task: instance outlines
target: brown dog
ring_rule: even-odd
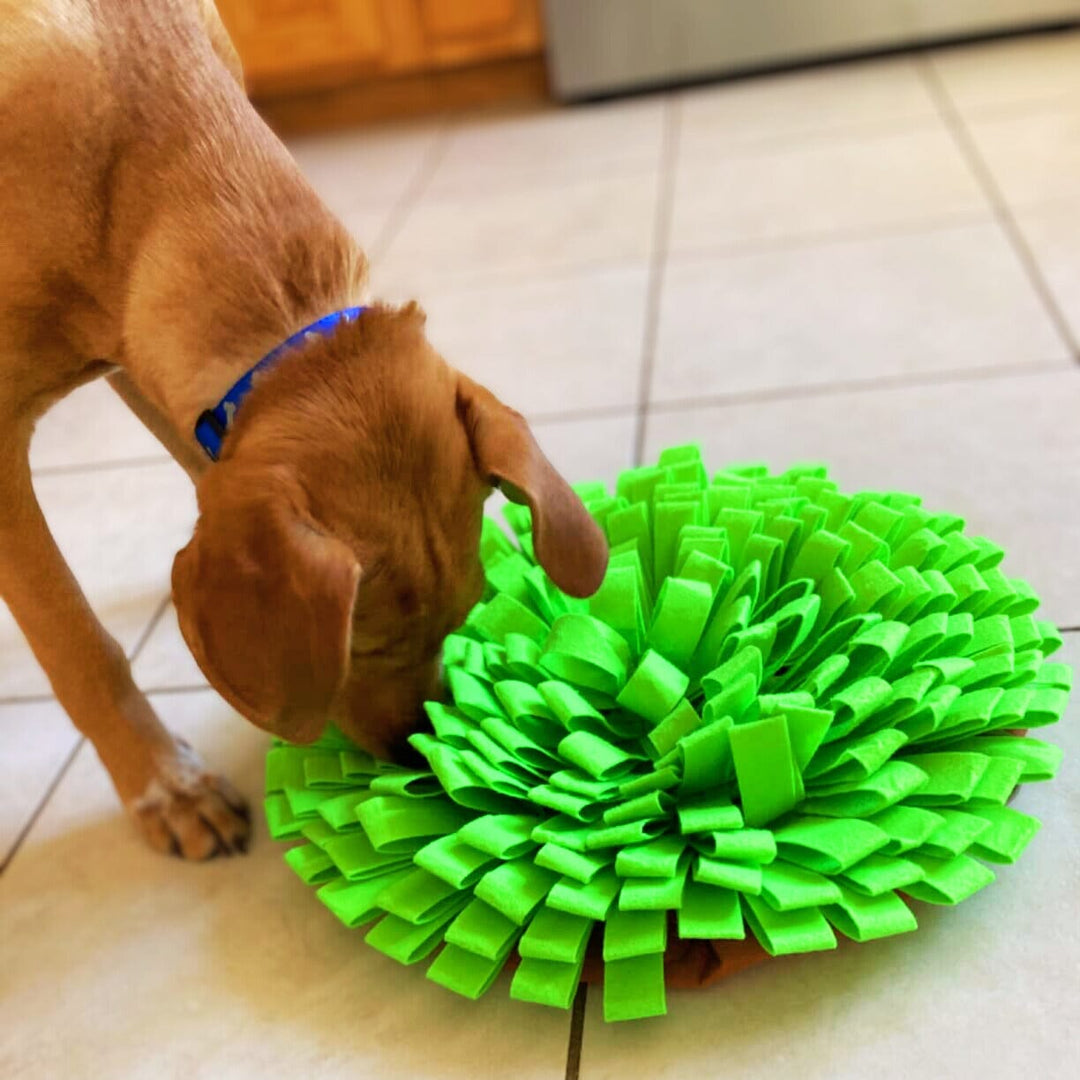
[[[196,420],[269,350],[312,320],[362,301],[367,263],[244,97],[238,61],[210,0],[0,0],[0,590],[75,725],[91,739],[124,802],[153,846],[195,858],[244,847],[249,828],[243,801],[166,732],[131,677],[127,659],[93,615],[51,537],[33,493],[27,451],[35,421],[52,403],[80,384],[103,374],[197,482],[200,515],[194,536],[173,565],[174,598],[185,638],[211,684],[249,720],[294,741],[315,739],[330,717],[374,754],[391,754],[417,725],[421,701],[436,690],[439,646],[481,594],[478,536],[483,502],[493,483],[533,509],[537,556],[558,585],[577,596],[595,591],[606,567],[606,543],[581,504],[539,451],[522,418],[443,362],[425,340],[420,310],[378,308],[289,354],[260,377],[212,465],[192,435]]]

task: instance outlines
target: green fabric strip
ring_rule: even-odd
[[[567,876],[584,884],[588,883],[602,870],[611,863],[614,856],[610,850],[602,852],[579,852],[550,842],[544,844],[533,858],[536,864],[563,876]]]
[[[614,910],[604,925],[603,958],[607,961],[664,952],[667,946],[667,916],[663,910],[647,911]]]
[[[507,955],[492,959],[481,957],[448,943],[427,970],[427,978],[452,991],[471,1000],[476,1000],[489,990],[506,963]]]
[[[383,914],[383,909],[375,902],[378,895],[388,886],[407,877],[412,871],[407,868],[355,883],[340,879],[332,881],[318,889],[317,895],[322,903],[347,927],[354,928],[364,925]]]
[[[1038,820],[1010,807],[984,807],[973,811],[974,815],[988,822],[990,827],[979,835],[969,850],[970,855],[993,862],[1008,864],[1014,863],[1027,845],[1042,826]]]
[[[472,888],[487,871],[497,864],[496,858],[474,848],[462,841],[458,833],[451,833],[427,844],[413,855],[413,863],[458,889]]]
[[[889,840],[889,835],[874,824],[856,819],[801,817],[776,830],[775,839],[779,851],[786,860],[818,873],[831,874],[841,873],[873,853],[884,848]]]
[[[519,943],[519,952],[523,958],[532,958],[570,964],[576,964],[583,960],[595,920],[542,906],[529,924]]]
[[[515,1000],[565,1009],[569,1009],[573,1003],[580,981],[584,960],[576,963],[561,963],[544,959],[526,958],[521,961],[511,983],[510,996]]]
[[[688,938],[710,940],[737,940],[745,938],[745,924],[737,892],[698,881],[688,881],[684,889],[682,905],[678,911],[678,931],[680,938]]]
[[[762,868],[762,897],[775,911],[788,911],[838,902],[840,895],[839,886],[828,878],[813,871],[785,862],[776,862]]]
[[[738,829],[742,827],[744,822],[741,810],[730,802],[726,796],[701,797],[691,802],[680,804],[677,811],[680,830],[683,834],[704,833],[720,830]]]
[[[715,858],[739,862],[764,864],[772,862],[777,853],[777,843],[773,832],[765,829],[732,829],[734,830],[716,831],[695,837],[694,846],[703,853]]]
[[[481,900],[473,898],[447,927],[445,937],[447,942],[483,958],[494,960],[506,956],[508,950],[521,934],[520,926]]]
[[[603,1009],[605,1021],[629,1020],[663,1015],[666,1011],[666,998],[664,982],[663,956],[660,952],[647,955],[615,960],[605,963],[603,991]]]
[[[850,889],[839,886],[841,896],[839,902],[822,908],[822,913],[835,929],[856,942],[865,942],[916,930],[917,924],[915,916],[909,907],[894,893],[888,892],[876,897],[865,896]]]
[[[600,872],[589,883],[582,883],[566,876],[558,880],[552,887],[546,899],[547,905],[557,910],[603,922],[614,908],[616,899],[622,886],[622,881],[611,868]]]
[[[475,895],[520,925],[524,925],[542,902],[558,879],[556,874],[526,859],[520,859],[497,866],[483,876],[475,887]]]
[[[437,948],[444,938],[446,924],[457,914],[454,910],[440,918],[417,926],[392,914],[386,915],[369,930],[364,939],[367,944],[400,963],[410,965],[426,958]]]
[[[993,881],[995,877],[993,871],[968,856],[962,855],[949,859],[939,859],[913,851],[907,857],[924,871],[923,879],[905,887],[904,891],[914,899],[934,904],[953,905],[969,897]]]
[[[836,939],[827,921],[818,908],[811,907],[782,912],[774,910],[763,900],[753,895],[744,894],[742,900],[745,918],[754,935],[765,950],[772,956],[787,955],[836,948]]]

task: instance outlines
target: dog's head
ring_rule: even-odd
[[[293,358],[253,391],[227,440],[224,455],[199,481],[200,517],[192,540],[176,557],[173,572],[174,598],[183,635],[210,683],[250,721],[293,742],[311,742],[332,718],[357,742],[379,756],[400,755],[405,739],[421,725],[423,700],[438,694],[440,648],[446,635],[461,624],[484,588],[478,550],[484,501],[494,485],[532,510],[535,553],[555,583],[571,595],[588,596],[598,587],[607,565],[607,542],[578,499],[544,456],[522,417],[445,363],[426,343],[420,310],[411,305],[399,312],[379,307]]]

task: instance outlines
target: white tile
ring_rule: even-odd
[[[1076,178],[1080,173],[1080,110],[1073,99],[1072,108],[999,116],[969,121],[968,128],[1006,202],[1013,207],[1030,207],[1055,200],[1073,198],[1077,192]]]
[[[1017,211],[1016,215],[1019,227],[1050,290],[1070,325],[1075,336],[1080,338],[1080,199],[1034,209]]]
[[[58,403],[38,422],[31,447],[30,463],[35,470],[100,464],[136,459],[152,458],[169,459],[168,453],[101,378],[76,390]]]
[[[598,408],[635,406],[638,398],[648,267],[641,262],[523,281],[489,281],[461,290],[423,291],[423,306],[428,314],[428,338],[447,360],[528,416]]]
[[[978,218],[990,211],[985,197],[949,133],[942,127],[910,131],[876,132],[870,135],[795,145],[750,155],[706,156],[689,146],[680,154],[670,246],[674,252],[751,244],[762,241],[823,236],[960,218]]]
[[[764,460],[777,469],[806,459],[825,461],[843,490],[903,490],[922,495],[926,506],[963,515],[972,534],[984,534],[1007,549],[1006,572],[1029,580],[1044,600],[1044,616],[1066,626],[1080,625],[1080,568],[1074,555],[1080,548],[1080,516],[1075,509],[1080,483],[1080,437],[1075,420],[1080,413],[1080,371],[1028,374],[888,389],[830,393],[787,400],[655,413],[648,422],[645,460],[653,460],[662,446],[699,440],[709,463],[718,467],[730,461]]]
[[[937,109],[909,56],[843,64],[737,80],[682,93],[680,140],[689,153],[717,158],[766,142],[790,143],[844,132],[939,123]]]
[[[659,96],[564,107],[554,105],[522,112],[471,117],[454,125],[447,150],[428,188],[432,195],[471,193],[536,185],[564,179],[585,179],[626,169],[655,168],[660,161],[664,104]]]
[[[1029,36],[939,50],[930,54],[931,63],[941,78],[950,97],[962,112],[970,116],[1005,110],[1046,106],[1073,101],[1080,88],[1080,32],[1075,31]]]
[[[809,1080],[906,1080],[915,1076],[1004,1080],[1030,1074],[1051,1080],[1070,1080],[1080,1072],[1080,1045],[1075,1036],[1075,1018],[1080,1008],[1080,923],[1075,916],[1080,850],[1074,839],[1080,780],[1080,709],[1075,699],[1064,722],[1039,734],[1065,749],[1064,765],[1055,781],[1028,785],[1017,798],[1016,808],[1041,818],[1044,826],[1015,866],[994,867],[998,880],[954,909],[916,905],[920,926],[916,932],[863,945],[845,942],[836,951],[770,961],[708,989],[668,993],[668,1017],[632,1023],[604,1024],[601,988],[589,988],[580,1075],[583,1080],[617,1080],[634,1075],[659,1080],[696,1075],[741,1080],[784,1075]],[[1080,663],[1080,642],[1072,634],[1061,655],[1067,662]]]
[[[166,689],[185,688],[204,685],[207,681],[192,656],[180,632],[175,609],[170,602],[144,644],[133,665],[133,672],[136,683],[145,691]]]
[[[42,800],[78,739],[78,735],[63,710],[53,701],[0,704],[0,864],[4,861],[21,832]]]
[[[315,189],[328,206],[343,222],[370,257],[378,251],[379,240],[396,206],[407,197],[413,185],[422,174],[441,134],[441,127],[427,122],[395,128],[380,128],[335,132],[297,138],[289,141],[289,149]]]
[[[393,204],[413,181],[442,132],[441,124],[419,123],[414,125],[339,131],[288,139],[287,145],[294,158],[317,191],[334,206],[355,207],[366,203]]]
[[[373,268],[375,291],[415,294],[422,300],[424,285],[437,289],[471,279],[534,275],[617,260],[640,260],[650,253],[656,205],[656,173],[652,171],[610,176],[490,193],[482,197],[424,198],[410,214],[386,254]]]
[[[345,930],[281,861],[282,846],[269,841],[258,810],[251,854],[194,866],[156,855],[140,844],[123,816],[98,761],[84,750],[5,875],[0,931],[4,946],[4,1023],[0,1028],[0,1070],[5,1076],[186,1077],[222,1080],[245,1077],[491,1077],[558,1078],[564,1076],[569,1015],[511,1002],[505,977],[479,1002],[469,1002],[425,980],[423,966],[403,968],[364,945],[361,932]],[[267,739],[209,694],[158,697],[154,702],[168,725],[184,735],[258,804]]]
[[[809,386],[837,381],[1067,360],[1067,354],[1025,276],[1023,268],[996,225],[988,224],[722,258],[671,262],[665,279],[651,397],[655,401],[690,400],[702,395]]]
[[[169,590],[172,560],[177,550],[188,541],[196,516],[194,490],[187,476],[172,462],[159,464],[37,477],[35,487],[54,536],[96,614],[126,650],[131,650]],[[49,692],[49,685],[5,606],[0,605],[0,698]]]

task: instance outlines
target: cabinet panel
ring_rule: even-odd
[[[221,16],[238,50],[248,79],[255,91],[262,86],[293,83],[311,85],[334,80],[346,69],[354,74],[377,70],[385,62],[388,47],[379,0],[216,0]]]
[[[420,15],[426,33],[433,38],[448,37],[458,37],[475,34],[484,35],[512,28],[519,16],[522,5],[521,0],[420,0]]]
[[[330,89],[360,82],[372,82],[407,75],[419,75],[494,61],[536,56],[541,51],[542,35],[539,0],[216,0],[219,11],[241,58],[249,91],[256,96]]]

